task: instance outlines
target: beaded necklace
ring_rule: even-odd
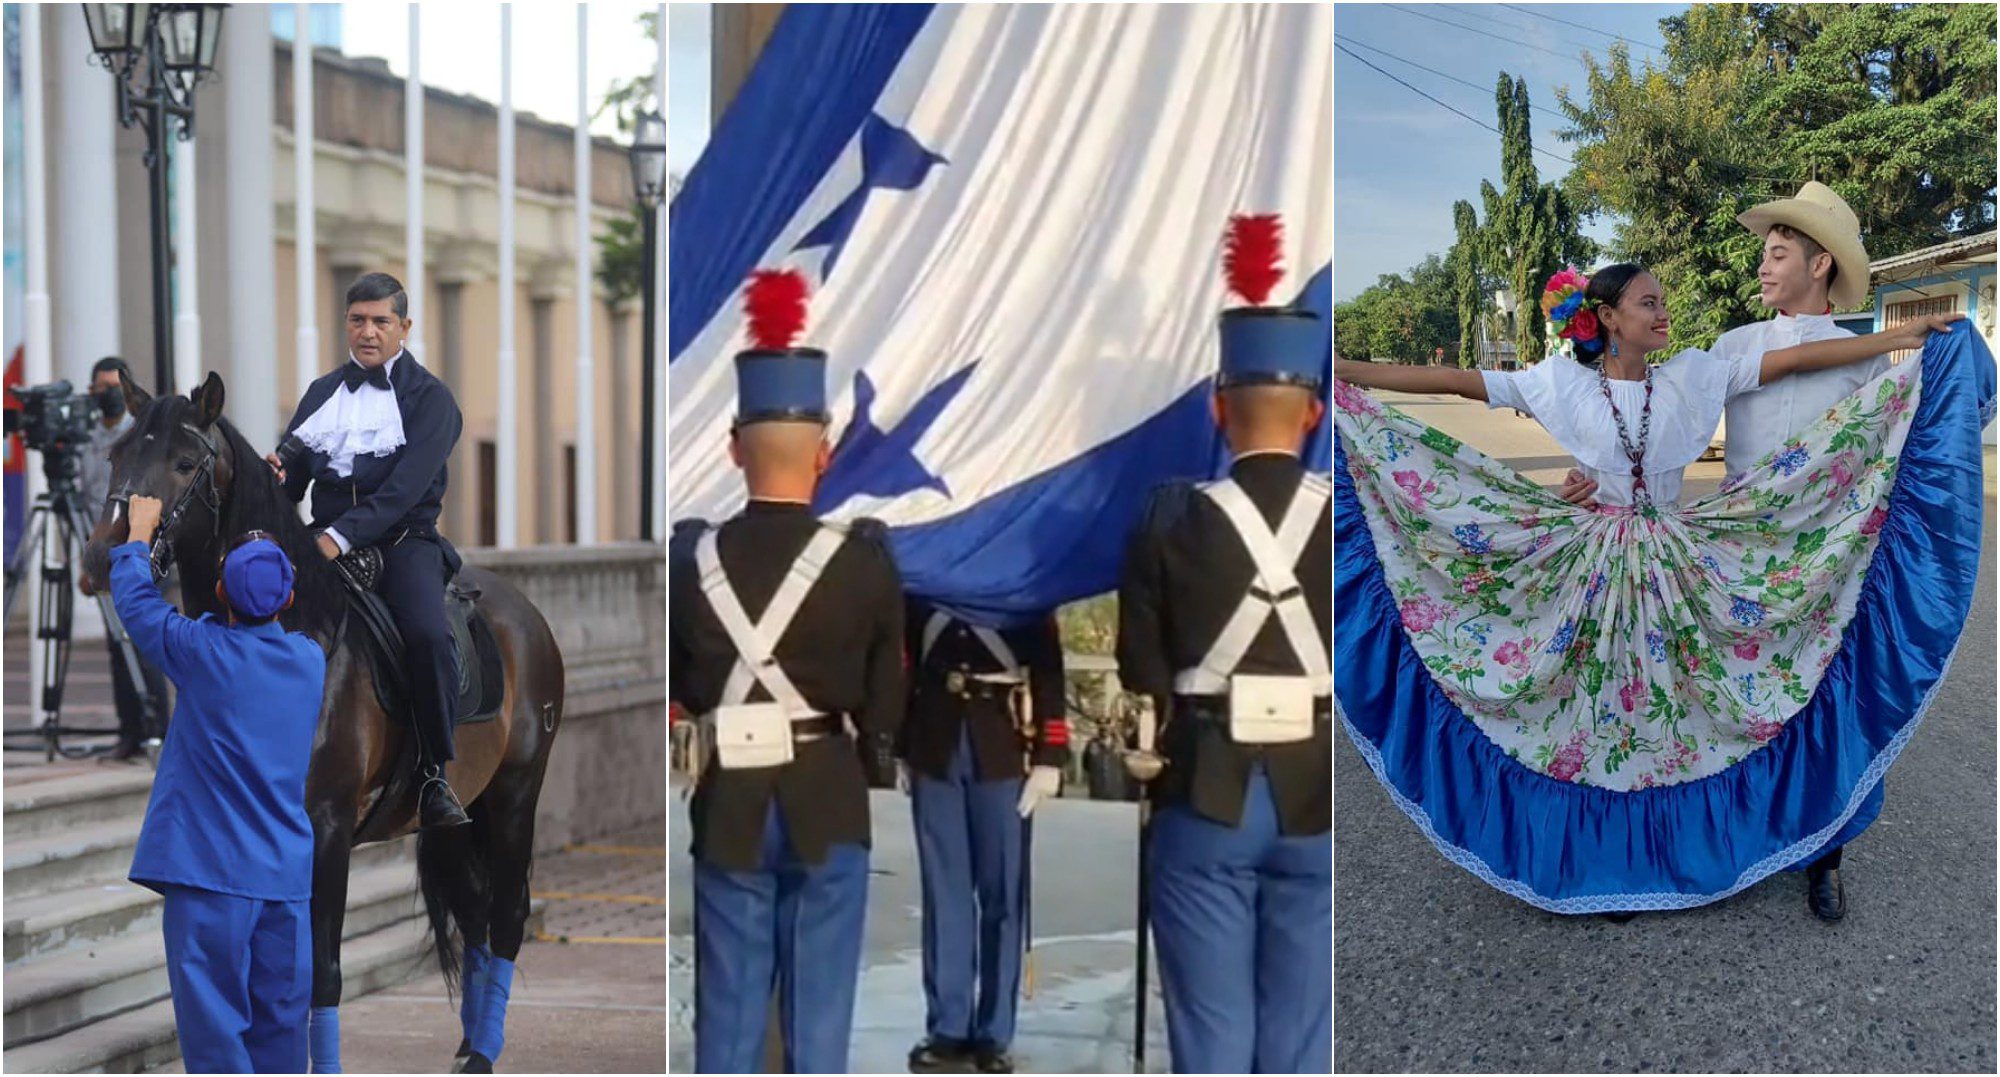
[[[1644,478],[1643,458],[1650,435],[1650,420],[1654,386],[1653,367],[1647,363],[1644,377],[1645,391],[1636,444],[1630,435],[1627,424],[1613,396],[1604,364],[1601,360],[1597,365],[1599,387],[1613,415],[1621,448],[1631,463],[1634,507],[1649,506],[1653,503]]]

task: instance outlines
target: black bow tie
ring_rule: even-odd
[[[357,390],[364,383],[386,390],[391,388],[386,364],[373,368],[364,367],[359,362],[350,362],[342,371],[344,382],[348,390]]]

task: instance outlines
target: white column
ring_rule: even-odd
[[[501,97],[498,140],[498,181],[500,201],[499,240],[499,298],[498,397],[496,439],[497,471],[496,540],[499,548],[512,548],[517,544],[518,504],[518,459],[515,288],[515,117],[512,94],[511,3],[501,5]]]
[[[197,301],[196,267],[197,237],[195,195],[196,145],[192,139],[181,141],[176,133],[168,135],[169,157],[175,180],[173,212],[172,247],[174,258],[176,312],[173,324],[175,385],[166,388],[168,392],[190,393],[199,383],[204,364],[200,348],[200,323]]]
[[[54,279],[44,278],[51,326],[61,326],[61,338],[51,337],[49,377],[64,377],[81,386],[89,381],[91,365],[107,354],[125,357],[143,386],[155,391],[150,336],[143,355],[124,355],[121,346],[118,225],[115,142],[118,129],[113,78],[101,65],[86,60],[93,52],[80,4],[48,7],[49,24],[38,25],[38,31],[51,31],[62,63],[54,65],[57,91],[52,110],[43,117],[53,144],[37,144],[36,152],[53,156],[52,174],[61,178],[52,205],[45,198],[42,214],[53,212],[54,233],[65,241],[53,262]],[[20,11],[24,22],[32,9],[24,6]]]
[[[655,488],[652,492],[656,534],[664,536],[669,533],[667,509],[670,480],[668,471],[667,432],[670,419],[667,369],[669,364],[667,326],[667,235],[668,204],[664,200],[659,209],[655,255],[655,322],[648,330],[655,334],[655,361],[659,369],[655,373],[655,399],[650,403],[658,419],[654,426],[655,439],[653,443]],[[667,114],[666,68],[668,4],[656,5],[658,24],[654,109],[664,118]]]
[[[576,542],[582,546],[596,542],[597,489],[594,362],[592,324],[594,281],[592,273],[593,251],[590,231],[591,187],[590,90],[588,78],[588,4],[577,5],[577,118],[574,136],[576,181],[576,274],[577,351],[575,385],[577,439],[573,480],[576,491]]]
[[[231,301],[227,304],[231,371],[226,408],[241,432],[261,452],[272,451],[296,400],[280,401],[281,350],[276,335],[274,188],[272,138],[274,103],[268,90],[273,84],[273,38],[269,18],[225,18],[219,63],[225,86],[222,124],[229,133],[224,163],[226,255],[221,276]]]
[[[408,75],[405,86],[406,186],[406,228],[405,285],[413,324],[407,343],[413,353],[428,361],[424,346],[426,323],[424,315],[425,276],[424,256],[425,244],[423,197],[425,179],[423,115],[424,94],[420,71],[420,4],[410,3],[408,12],[409,22]]]
[[[26,291],[24,299],[24,377],[29,386],[49,382],[52,370],[50,305],[47,257],[46,127],[44,109],[42,17],[45,7],[26,5],[20,9],[21,58],[26,237]],[[40,725],[45,664],[43,647],[30,643],[30,710]],[[26,468],[26,496],[28,506],[46,490],[38,460]],[[41,611],[39,580],[29,579],[20,585],[27,588],[29,625],[36,624]],[[51,521],[44,534],[43,558],[46,563],[59,533]],[[74,9],[56,9],[59,15]]]
[[[296,396],[301,397],[319,373],[316,315],[320,300],[317,292],[314,175],[313,54],[310,3],[294,4],[295,32],[293,42],[293,93],[297,283]]]

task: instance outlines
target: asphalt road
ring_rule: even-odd
[[[1995,1072],[1995,738],[1994,463],[1989,450],[1984,539],[1987,557],[1961,651],[1923,726],[1887,777],[1887,804],[1879,821],[1847,849],[1844,868],[1849,915],[1839,924],[1820,923],[1806,910],[1803,876],[1782,873],[1725,902],[1685,912],[1645,914],[1627,924],[1550,914],[1509,898],[1444,860],[1393,805],[1345,736],[1335,739],[1335,1067],[1337,1072]],[[1552,482],[1568,465],[1531,422],[1441,401],[1405,409]]]

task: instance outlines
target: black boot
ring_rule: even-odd
[[[424,829],[437,829],[468,824],[471,820],[443,776],[442,768],[427,768],[420,796],[420,826]]]
[[[1810,865],[1807,870],[1808,892],[1808,904],[1813,914],[1824,921],[1833,922],[1843,918],[1845,910],[1844,895],[1839,868],[1841,861],[1841,849],[1836,848]]]
[[[980,1043],[973,1047],[974,1067],[977,1072],[987,1074],[1010,1074],[1014,1072],[1014,1061],[1008,1052],[994,1044]]]
[[[940,1037],[930,1037],[920,1042],[910,1050],[907,1061],[910,1073],[973,1073],[973,1056],[971,1046],[961,1041]]]

